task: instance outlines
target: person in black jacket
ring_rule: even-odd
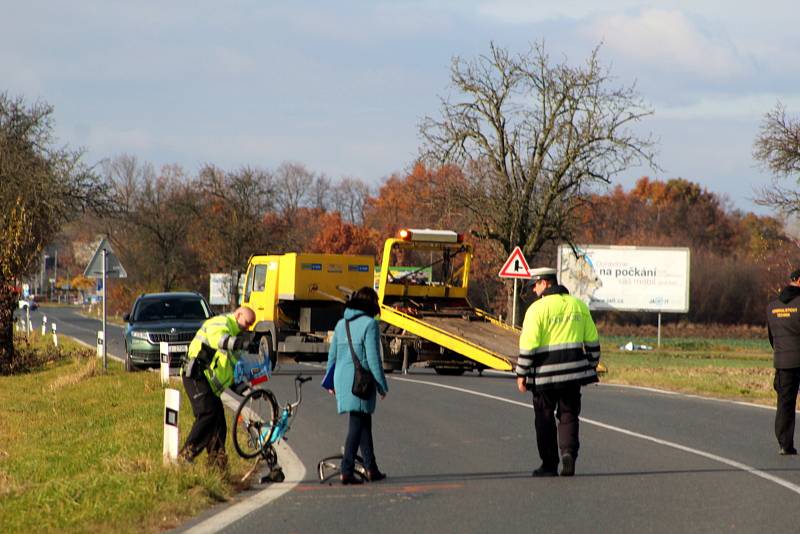
[[[794,446],[795,413],[800,377],[800,268],[791,273],[789,286],[784,287],[777,298],[767,305],[767,320],[769,340],[774,352],[774,365],[775,369],[774,388],[777,394],[777,407],[775,421],[775,432],[780,448],[778,452],[782,455],[796,455],[797,451]]]

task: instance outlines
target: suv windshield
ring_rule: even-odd
[[[163,299],[144,299],[139,302],[134,313],[133,321],[158,321],[168,319],[206,319],[210,316],[210,312],[202,299],[192,298],[167,298]]]

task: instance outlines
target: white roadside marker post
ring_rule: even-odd
[[[56,324],[54,321],[51,325],[53,341],[55,347],[58,347],[58,339],[56,330],[57,330]]]
[[[103,349],[104,341],[104,333],[102,330],[98,330],[100,331],[97,331],[97,356],[102,358],[104,353]]]
[[[170,357],[169,352],[169,344],[166,342],[160,342],[160,369],[161,383],[166,386],[169,382]]]
[[[178,418],[180,406],[180,394],[179,390],[167,388],[165,392],[164,430],[163,453],[163,463],[167,464],[176,462],[178,457],[179,432],[178,423]]]
[[[41,334],[43,338],[46,334],[47,328],[47,317],[45,314],[43,317],[42,328],[42,332]]]

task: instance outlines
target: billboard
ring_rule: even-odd
[[[210,273],[209,300],[209,304],[214,305],[229,305],[230,301],[231,285],[232,277],[230,273]]]
[[[592,245],[571,246],[564,244],[559,246],[557,264],[559,282],[574,295],[588,303],[591,310],[640,311],[686,313],[689,309],[690,252],[687,248]]]

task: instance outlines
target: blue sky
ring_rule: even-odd
[[[487,51],[490,40],[517,53],[527,50],[532,42],[543,41],[552,58],[579,62],[602,41],[600,56],[622,86],[636,83],[641,95],[656,112],[637,127],[660,139],[658,160],[663,172],[637,167],[613,179],[629,188],[641,174],[661,179],[679,177],[700,183],[713,192],[728,196],[735,207],[764,214],[769,212],[752,204],[753,188],[770,184],[770,177],[752,158],[752,144],[763,116],[781,100],[793,114],[800,114],[800,33],[795,29],[800,9],[796,1],[727,2],[701,0],[645,3],[621,0],[539,2],[516,0],[456,1],[327,2],[279,1],[210,2],[204,0],[160,2],[0,0],[4,20],[0,38],[0,91],[53,104],[59,142],[87,149],[87,163],[125,153],[157,165],[176,163],[193,173],[205,162],[231,169],[246,165],[275,168],[283,161],[297,161],[334,179],[350,175],[374,184],[390,174],[407,169],[419,151],[418,123],[425,115],[438,116],[439,97],[447,94],[451,57],[472,58]]]

